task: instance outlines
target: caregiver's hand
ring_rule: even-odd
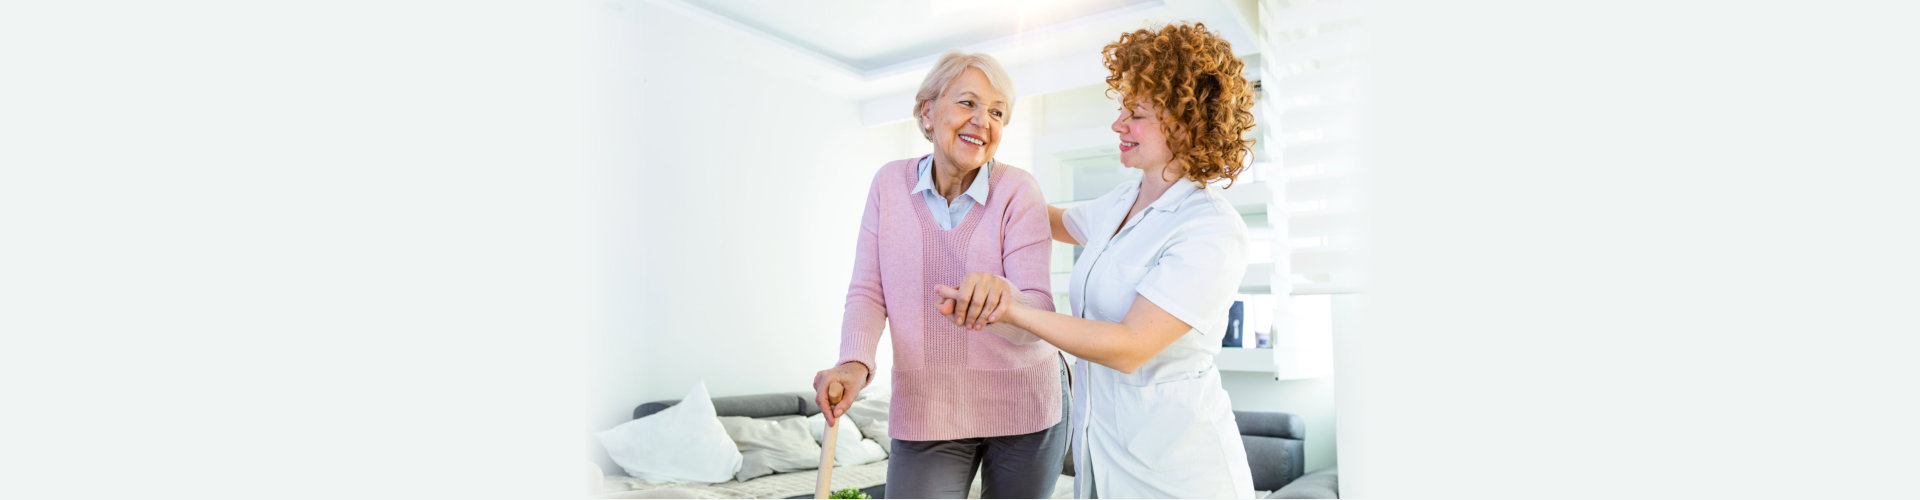
[[[975,272],[967,275],[958,287],[936,285],[935,290],[943,299],[939,306],[940,312],[954,321],[956,325],[975,331],[983,329],[987,323],[997,321],[1013,303],[1014,288],[1010,281],[1000,276],[988,273]]]
[[[818,372],[814,380],[814,388],[816,392],[816,403],[826,415],[826,420],[829,426],[837,426],[838,420],[847,410],[867,383],[869,371],[867,366],[859,362],[849,361],[838,366]],[[844,391],[838,405],[828,404],[827,388],[835,381],[840,383]]]

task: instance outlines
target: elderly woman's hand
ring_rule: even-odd
[[[829,369],[817,372],[814,382],[816,393],[816,402],[826,416],[828,426],[836,426],[839,417],[845,414],[859,393],[866,385],[870,371],[864,363],[850,361]],[[828,396],[828,387],[837,381],[842,386],[843,394],[837,404],[830,402]]]
[[[982,330],[987,324],[998,320],[1012,304],[1015,290],[1011,282],[1005,278],[994,274],[974,272],[967,275],[958,287],[948,287],[944,285],[936,285],[936,293],[944,297],[939,306],[940,313],[952,319],[956,325],[975,331]]]

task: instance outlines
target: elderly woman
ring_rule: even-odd
[[[1049,284],[1050,224],[1044,200],[1030,173],[993,159],[1015,100],[1009,76],[990,55],[946,53],[919,87],[912,115],[934,153],[895,161],[882,166],[871,183],[859,232],[854,271],[845,307],[839,363],[814,377],[817,400],[835,423],[873,376],[876,350],[884,325],[890,328],[894,361],[889,419],[891,446],[886,496],[897,498],[965,498],[977,471],[983,480],[983,495],[990,498],[1050,498],[1066,449],[1064,362],[1057,349],[1010,325],[983,327],[1000,335],[974,335],[940,315],[935,284],[959,284],[957,292],[977,304],[976,322],[984,323],[984,309],[1008,302],[1052,310]],[[844,387],[845,397],[836,405],[828,405],[827,388],[836,382]]]
[[[1228,43],[1199,25],[1179,24],[1128,33],[1103,49],[1110,95],[1116,93],[1123,106],[1111,129],[1118,134],[1122,164],[1144,171],[1139,182],[1126,182],[1093,201],[1064,210],[1049,207],[1053,239],[1084,247],[1071,277],[1072,316],[1018,302],[993,309],[988,321],[1034,335],[1075,356],[1072,419],[1076,493],[1083,498],[1252,498],[1251,475],[1229,401],[1213,362],[1220,348],[1223,326],[1246,265],[1246,225],[1219,190],[1242,172],[1251,156],[1251,141],[1241,138],[1253,125],[1253,93]],[[938,292],[957,303],[943,311],[962,319],[978,300],[944,285]]]

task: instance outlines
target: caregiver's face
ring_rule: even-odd
[[[949,85],[941,95],[928,103],[924,116],[932,126],[931,138],[937,154],[964,169],[977,168],[993,158],[1007,117],[1007,98],[996,91],[982,72],[976,68],[969,68]]]
[[[1157,107],[1143,101],[1121,109],[1118,116],[1112,126],[1112,130],[1119,135],[1122,164],[1128,167],[1150,170],[1156,170],[1167,165],[1172,156],[1157,114]]]

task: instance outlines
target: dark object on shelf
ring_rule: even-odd
[[[1222,347],[1246,347],[1244,332],[1245,310],[1245,302],[1236,300],[1230,309],[1226,332],[1222,343]]]

